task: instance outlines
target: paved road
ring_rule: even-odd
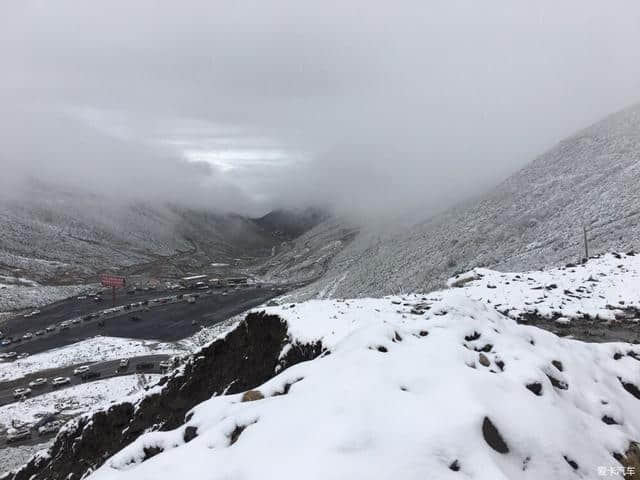
[[[60,390],[84,383],[100,380],[111,377],[129,375],[137,373],[162,373],[160,368],[159,363],[170,358],[168,355],[145,355],[130,358],[129,366],[126,370],[118,371],[118,368],[120,360],[109,361],[94,363],[85,363],[64,367],[44,370],[10,381],[4,382],[0,382],[0,406],[19,401],[12,396],[15,388],[28,387],[28,383],[36,378],[43,377],[48,379],[48,383],[41,387],[33,388],[30,398],[54,391]],[[85,381],[79,376],[73,376],[73,370],[81,365],[90,365],[90,371],[100,373],[100,377]],[[51,383],[52,378],[59,377],[70,377],[71,383],[57,388],[52,388]],[[148,363],[153,363],[153,368],[138,370],[136,366]]]
[[[58,330],[29,340],[0,347],[0,352],[37,353],[71,344],[97,335],[165,341],[176,341],[192,335],[203,326],[211,326],[258,305],[279,294],[276,290],[268,288],[245,287],[240,289],[230,291],[227,295],[223,295],[222,290],[214,290],[209,294],[201,292],[195,303],[189,303],[185,300],[173,303],[149,305],[149,311],[126,311],[97,319],[93,319],[74,324],[67,330]],[[54,323],[59,320],[66,320],[78,316],[79,311],[86,314],[105,308],[86,301],[72,299],[62,302],[51,310],[45,308],[37,317],[13,319],[4,323],[2,327],[6,336],[19,337],[28,331],[32,332]],[[157,292],[143,292],[146,297],[156,298],[160,296]],[[141,297],[137,296],[136,301],[140,301]],[[87,302],[92,309],[86,307]]]
[[[98,310],[109,308],[113,306],[110,292],[105,291],[102,302],[96,303],[91,296],[83,300],[78,300],[74,297],[59,301],[40,308],[41,313],[32,317],[26,318],[20,315],[0,323],[0,329],[5,336],[14,336],[18,333],[33,332],[44,329],[48,326],[77,317],[83,316]],[[116,306],[172,294],[172,292],[165,289],[159,290],[140,290],[131,295],[119,289],[116,299]]]

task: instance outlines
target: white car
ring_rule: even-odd
[[[61,426],[66,422],[62,421],[54,421],[49,423],[48,423],[38,428],[38,434],[41,435],[50,435],[56,433],[60,430]]]
[[[172,362],[169,360],[164,360],[166,361],[161,361],[159,364],[160,369],[163,370],[167,370],[171,368],[172,366]]]
[[[34,388],[42,386],[46,384],[48,379],[40,377],[42,378],[37,378],[29,383],[29,387],[32,388]]]
[[[86,366],[80,366],[73,370],[73,375],[81,375],[88,372],[90,369],[90,367],[85,365]]]
[[[31,389],[29,388],[18,388],[14,390],[14,396],[15,398],[19,398],[28,396],[31,392]]]
[[[9,352],[5,354],[5,358],[10,359],[16,358],[18,356],[17,352]]]
[[[22,353],[17,356],[17,359],[21,359],[26,358],[29,356],[29,353]]]
[[[33,338],[33,334],[29,332],[28,332],[24,334],[22,338],[26,340]]]
[[[70,383],[70,378],[68,377],[57,377],[52,380],[52,384],[54,387],[57,386],[65,385]]]

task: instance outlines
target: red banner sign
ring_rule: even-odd
[[[100,279],[103,286],[112,287],[117,287],[121,288],[125,286],[126,282],[125,278],[121,276],[105,275],[101,275]]]

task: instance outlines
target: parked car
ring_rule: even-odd
[[[70,378],[68,377],[57,377],[53,379],[51,383],[54,388],[60,386],[65,385],[70,383]]]
[[[25,340],[29,340],[29,339],[33,338],[33,334],[29,332],[28,332],[24,334],[22,338]]]
[[[55,421],[45,424],[38,428],[38,434],[41,436],[54,434],[58,432],[60,428],[64,423],[63,421]]]
[[[11,341],[7,339],[6,340],[2,340],[2,342],[0,344],[3,346],[7,346],[11,344]]]
[[[42,377],[38,378],[37,378],[29,383],[29,387],[32,388],[37,388],[43,386],[47,383],[47,379]]]
[[[9,431],[7,435],[7,443],[11,443],[31,438],[31,431],[28,429],[22,429],[18,430]]]
[[[171,368],[172,366],[172,362],[169,360],[164,360],[166,361],[161,361],[159,364],[160,369],[165,371]]]
[[[192,304],[196,302],[196,298],[192,296],[187,299],[187,303]]]
[[[73,371],[73,375],[81,375],[89,371],[90,369],[90,367],[86,365],[75,368]]]
[[[130,318],[131,321],[135,321],[136,322],[141,320],[141,317],[135,315],[131,317]]]
[[[29,355],[29,353],[25,353],[27,352],[19,354],[16,358],[19,359],[27,358]]]
[[[12,359],[17,357],[18,356],[17,352],[9,352],[5,354],[5,358],[8,359]]]
[[[31,394],[31,389],[29,388],[18,388],[13,391],[15,399],[16,398],[22,398],[27,396]]]
[[[99,303],[103,301],[102,297],[98,296],[94,296],[93,299],[94,302]]]
[[[56,327],[55,325],[49,325],[51,326],[47,326],[45,330],[48,332],[52,332],[55,331]]]
[[[85,295],[80,295],[82,296],[78,296],[77,299],[77,300],[81,301],[82,300],[86,300],[87,298],[87,296]]]
[[[74,318],[72,321],[73,324],[79,324],[81,320],[79,319],[81,318]]]
[[[36,337],[37,336],[41,336],[45,334],[45,330],[39,330],[35,332]]]

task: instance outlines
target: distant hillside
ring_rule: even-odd
[[[299,210],[291,210],[277,209],[261,217],[253,220],[255,223],[267,231],[285,240],[290,240],[297,237],[306,231],[312,228],[328,218],[328,215],[322,210],[310,208]]]
[[[325,277],[302,292],[302,297],[329,293],[340,297],[379,295],[402,291],[429,290],[440,286],[447,277],[457,272],[481,266],[504,270],[519,270],[539,268],[552,264],[578,261],[583,255],[582,224],[587,226],[591,253],[613,250],[624,251],[640,247],[640,105],[635,105],[575,134],[560,143],[476,202],[470,202],[412,227],[389,232],[366,230],[345,248],[338,251],[327,264]],[[323,245],[303,246],[304,235],[292,248],[303,262],[312,250],[317,251]],[[335,230],[335,224],[328,222],[314,230],[319,238],[322,229]]]
[[[41,282],[57,284],[77,283],[91,279],[106,268],[115,268],[131,274],[147,272],[157,275],[176,275],[199,268],[212,262],[231,262],[238,257],[252,263],[257,258],[270,256],[283,240],[289,240],[313,223],[310,219],[280,211],[267,222],[236,215],[177,207],[142,204],[114,203],[103,197],[53,189],[33,184],[28,195],[0,198],[0,275],[24,277]]]

